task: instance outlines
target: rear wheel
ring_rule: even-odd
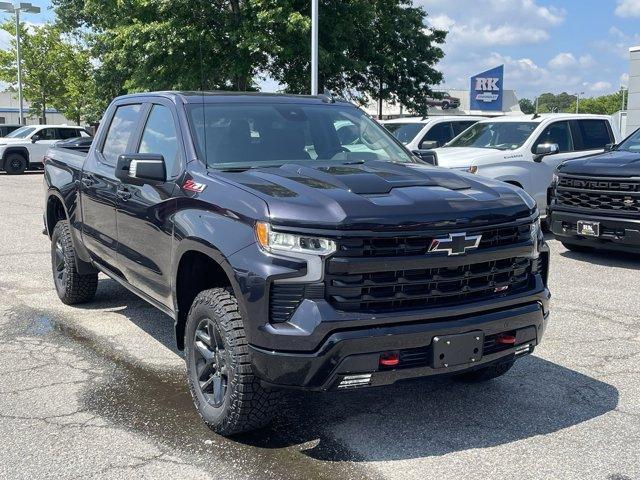
[[[457,375],[456,378],[460,381],[468,383],[475,383],[487,381],[501,376],[507,373],[511,369],[514,364],[514,360],[510,360],[492,365],[472,371],[462,373]]]
[[[592,247],[570,243],[564,242],[561,242],[564,247],[571,251],[582,253],[586,253],[594,251],[593,247]]]
[[[26,158],[22,155],[18,153],[10,153],[6,158],[4,167],[6,172],[11,175],[16,175],[24,173],[27,167],[27,162]]]
[[[76,265],[76,255],[73,246],[68,222],[66,220],[57,222],[52,235],[51,252],[52,270],[56,291],[62,302],[69,305],[87,302],[93,298],[97,289],[98,279],[98,273],[83,274],[78,273]]]
[[[185,332],[185,343],[188,380],[189,386],[196,409],[209,428],[222,435],[231,435],[260,428],[268,424],[274,415],[281,401],[281,392],[264,387],[253,373],[244,327],[244,323],[239,311],[237,300],[231,292],[221,287],[200,292],[194,301],[188,315]]]

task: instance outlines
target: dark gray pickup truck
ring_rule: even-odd
[[[537,206],[524,191],[503,183],[424,164],[378,124],[353,105],[327,97],[165,92],[118,97],[107,111],[88,153],[53,148],[45,159],[45,228],[51,238],[52,268],[56,290],[63,303],[74,304],[92,300],[101,271],[174,319],[177,345],[185,351],[189,385],[197,410],[212,429],[226,435],[261,427],[277,412],[282,393],[287,388],[314,390],[352,389],[391,384],[399,380],[441,374],[477,381],[501,376],[540,342],[549,316],[548,250],[541,233]]]

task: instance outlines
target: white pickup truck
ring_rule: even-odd
[[[443,147],[435,149],[438,166],[462,170],[507,182],[522,188],[535,199],[542,214],[547,210],[547,191],[552,181],[554,170],[563,161],[602,152],[607,144],[614,144],[620,140],[618,132],[613,128],[610,116],[584,114],[545,114],[529,116],[509,116],[482,120],[463,132]]]

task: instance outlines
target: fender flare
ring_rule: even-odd
[[[9,146],[6,147],[2,156],[2,169],[4,169],[4,164],[6,159],[9,154],[14,153],[18,153],[24,156],[27,162],[27,167],[30,161],[30,155],[29,151],[26,147],[22,146]]]

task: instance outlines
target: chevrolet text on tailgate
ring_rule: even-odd
[[[541,340],[549,316],[547,280],[549,253],[541,232],[536,204],[525,192],[501,182],[430,166],[413,156],[393,136],[353,105],[327,97],[289,96],[258,94],[162,92],[119,97],[108,109],[88,154],[62,148],[51,148],[45,161],[46,229],[51,239],[53,276],[58,296],[69,305],[88,301],[95,295],[100,270],[175,319],[177,347],[185,350],[189,386],[198,412],[213,430],[226,435],[261,427],[278,411],[283,391],[290,387],[313,390],[348,389],[391,384],[398,380],[447,373],[468,381],[486,380],[507,373],[516,359],[530,353]],[[355,135],[338,134],[347,124]]]

